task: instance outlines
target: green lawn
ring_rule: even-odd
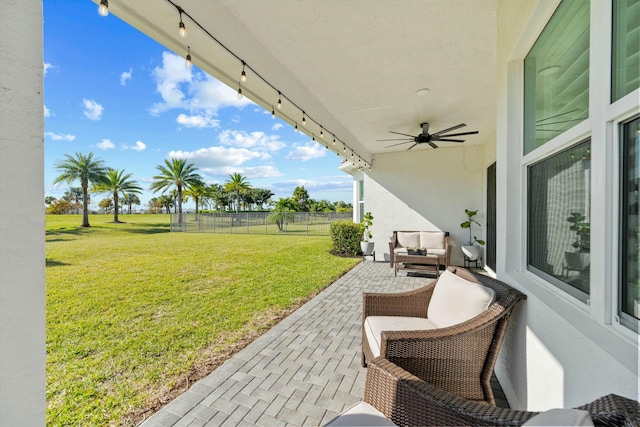
[[[81,217],[72,214],[46,217],[47,341],[47,425],[133,425],[142,410],[151,406],[174,388],[186,388],[187,376],[228,352],[230,348],[274,324],[273,318],[328,285],[358,263],[360,259],[335,257],[330,254],[330,237],[235,235],[169,233],[169,215],[121,215],[122,224],[112,224],[110,215],[90,215],[91,229],[80,229]]]

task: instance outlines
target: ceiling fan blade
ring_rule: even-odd
[[[459,124],[459,125],[437,132],[431,135],[438,135],[452,131],[460,128],[466,126],[466,124]]]
[[[379,139],[375,141],[383,141],[381,142],[388,141],[412,141],[413,139],[412,137],[411,139],[405,138],[397,138],[393,139]]]
[[[408,134],[393,131],[389,131],[389,133],[398,134],[398,135],[402,135],[413,138],[416,136]]]
[[[430,141],[428,143],[431,147],[435,149],[439,148],[438,145],[437,145],[434,143]]]
[[[413,141],[407,141],[399,143],[386,146],[385,148],[388,148],[404,144],[412,142]]]
[[[417,145],[419,144],[417,142],[415,143],[410,147],[407,149],[407,151],[411,149]]]
[[[464,140],[452,139],[448,139],[440,138],[442,139],[438,139],[438,141],[453,142],[464,142]]]
[[[478,131],[469,131],[471,132],[455,133],[456,134],[438,135],[441,137],[448,137],[459,136],[468,135],[477,134],[480,132]]]

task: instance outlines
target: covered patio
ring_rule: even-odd
[[[361,350],[362,292],[401,292],[416,289],[434,280],[430,274],[424,276],[402,273],[395,277],[388,263],[364,261],[336,281],[312,300],[286,318],[187,391],[147,420],[143,425],[149,427],[221,425],[245,426],[316,426],[325,424],[350,406],[363,398],[366,369],[360,365]],[[493,378],[492,383],[498,407],[509,407],[497,380]]]

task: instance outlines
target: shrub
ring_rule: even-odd
[[[362,233],[362,229],[361,225],[348,220],[347,220],[333,222],[330,227],[330,235],[332,242],[332,253],[344,256],[354,256],[361,253],[360,244]]]

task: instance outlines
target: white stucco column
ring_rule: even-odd
[[[2,201],[0,205],[0,426],[45,426],[45,364],[46,360],[45,311],[44,183],[43,116],[43,8],[41,0],[1,0],[0,5],[0,194]]]

